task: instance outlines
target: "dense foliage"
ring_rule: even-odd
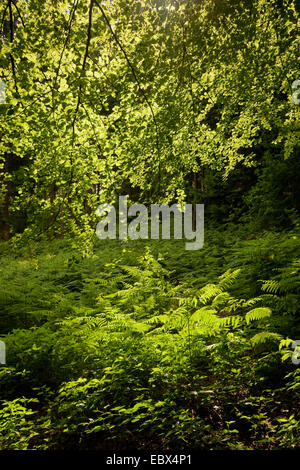
[[[292,342],[300,339],[299,309],[300,275],[299,105],[291,99],[299,68],[299,12],[294,0],[202,0],[113,0],[3,0],[0,5],[0,78],[6,85],[6,103],[0,105],[0,229],[1,241],[0,335],[6,345],[7,363],[0,366],[0,449],[11,449],[257,449],[298,448],[300,442],[299,399],[300,375]],[[119,194],[143,203],[205,203],[205,244],[200,251],[186,251],[183,240],[96,240],[97,206],[103,202],[117,203]]]

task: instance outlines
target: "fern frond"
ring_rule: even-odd
[[[275,294],[279,292],[281,287],[280,284],[280,282],[273,280],[266,280],[268,281],[263,281],[262,287],[262,291],[273,294]]]
[[[205,305],[208,301],[215,297],[223,292],[221,288],[218,286],[214,284],[207,284],[207,285],[198,291],[198,295],[199,301]]]
[[[250,341],[251,341],[252,345],[255,346],[269,342],[279,342],[282,338],[283,337],[279,334],[270,332],[264,332],[266,331],[258,333],[252,337]]]
[[[243,307],[253,307],[251,306],[255,305],[263,300],[264,299],[260,296],[261,297],[255,297],[248,300],[243,303]]]
[[[233,316],[229,316],[221,318],[220,317],[219,323],[220,327],[231,327],[236,328],[241,325],[241,324],[243,321],[243,317],[242,317],[238,315],[231,315]]]
[[[219,287],[224,291],[231,287],[239,275],[241,271],[241,269],[237,269],[233,271],[229,270],[227,270],[220,278]]]
[[[245,317],[246,321],[247,325],[248,324],[252,321],[259,320],[261,320],[271,315],[271,309],[270,309],[266,307],[262,307],[260,308],[256,308],[248,312]]]

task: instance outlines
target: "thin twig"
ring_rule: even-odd
[[[12,0],[8,0],[9,13],[10,21],[10,42],[12,43],[14,39],[14,30],[13,21],[12,4]],[[16,77],[16,73],[15,62],[12,54],[10,52],[10,57],[12,69],[12,72],[14,80],[15,89],[17,93],[18,96],[20,96],[17,83]]]

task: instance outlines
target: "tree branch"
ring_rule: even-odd
[[[156,143],[157,151],[159,166],[159,191],[160,189],[160,175],[161,171],[160,164],[160,157],[159,136],[158,127],[156,117],[152,105],[147,96],[142,86],[134,68],[124,48],[113,30],[111,25],[101,5],[97,0],[94,0],[95,3],[100,10],[103,17],[115,41],[122,52],[130,69],[135,80],[138,86],[138,88],[150,110],[153,120],[155,126],[156,136]]]

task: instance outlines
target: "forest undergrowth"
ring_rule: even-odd
[[[0,368],[0,449],[90,449],[94,450],[125,449],[274,449],[299,447],[299,370],[292,360],[296,356],[291,343],[300,337],[300,326],[296,319],[299,308],[300,258],[300,226],[296,224],[290,230],[272,231],[250,234],[247,226],[229,224],[206,228],[204,248],[198,251],[185,251],[182,240],[124,240],[97,241],[92,256],[84,257],[65,240],[31,243],[20,249],[6,243],[1,244],[1,290],[0,295],[2,340],[6,343],[7,363]]]

